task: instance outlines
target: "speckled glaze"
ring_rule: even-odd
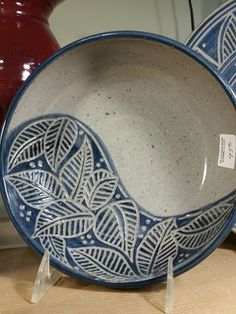
[[[188,269],[208,255],[224,238],[233,224],[236,194],[235,187],[236,170],[217,166],[220,134],[232,134],[236,128],[235,109],[230,91],[211,69],[193,53],[182,45],[158,36],[136,32],[117,32],[94,36],[77,42],[63,49],[42,66],[20,92],[8,115],[3,135],[1,155],[2,169],[2,187],[4,200],[17,227],[26,241],[42,254],[45,249],[51,250],[53,264],[71,275],[100,284],[129,287],[142,285],[165,278],[168,258],[173,257],[175,275]],[[48,181],[57,184],[48,195],[36,200],[31,188]],[[40,140],[37,149],[26,141],[37,133]],[[68,225],[57,225],[58,213]],[[75,221],[64,214],[80,213]],[[22,151],[18,151],[23,142],[26,148]]]
[[[228,1],[217,9],[198,26],[186,41],[186,45],[200,54],[214,67],[218,69],[221,74],[231,87],[236,97],[236,0]],[[236,224],[232,230],[236,233]],[[234,130],[233,134],[235,134]]]

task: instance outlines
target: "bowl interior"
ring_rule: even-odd
[[[13,114],[9,126],[9,131],[22,123],[38,116],[54,113],[62,113],[73,116],[91,128],[103,142],[126,189],[138,204],[154,215],[167,216],[186,213],[221,198],[235,189],[236,170],[218,166],[220,134],[234,134],[236,127],[236,113],[231,101],[220,83],[200,64],[187,55],[169,45],[141,39],[110,38],[76,47],[53,61],[39,74],[25,92]]]

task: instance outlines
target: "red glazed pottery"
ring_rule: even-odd
[[[61,0],[0,0],[0,40],[1,44],[0,49],[0,107],[1,111],[0,118],[0,125],[1,125],[8,107],[12,99],[20,86],[37,66],[60,47],[49,28],[48,17],[56,5]]]

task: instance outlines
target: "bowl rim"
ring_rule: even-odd
[[[236,100],[233,91],[218,71],[212,66],[202,57],[191,49],[184,45],[172,39],[151,33],[136,31],[113,31],[109,32],[105,32],[89,36],[75,41],[60,49],[51,56],[35,69],[23,84],[13,99],[5,116],[0,137],[0,164],[1,168],[0,185],[0,190],[5,207],[16,229],[25,242],[38,254],[42,256],[38,246],[33,244],[24,233],[21,229],[11,210],[8,200],[8,193],[6,193],[5,184],[3,177],[4,161],[5,152],[3,151],[4,143],[7,135],[10,122],[16,108],[20,100],[28,88],[41,72],[61,56],[70,51],[84,45],[94,42],[111,39],[138,39],[150,41],[163,44],[179,51],[193,59],[201,65],[214,77],[223,88],[236,110]],[[175,277],[190,269],[199,263],[209,255],[220,245],[231,230],[236,220],[236,204],[235,202],[233,213],[218,236],[196,257],[189,261],[189,263],[184,266],[177,269],[174,273]],[[162,276],[137,282],[119,283],[113,283],[96,281],[96,284],[109,287],[126,288],[135,288],[166,280],[166,274]],[[77,274],[70,270],[64,268],[62,264],[56,260],[52,260],[51,264],[61,271],[80,280],[82,280],[94,284],[95,281],[86,277],[81,274]]]

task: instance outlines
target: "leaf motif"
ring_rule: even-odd
[[[236,28],[236,18],[235,14],[231,13],[226,17],[224,22],[223,22],[219,32],[218,45],[219,45],[218,50],[218,56],[219,62],[221,65],[225,62],[230,58],[230,56],[234,54],[236,50],[236,42],[235,38]]]
[[[176,230],[174,232],[175,237],[180,247],[191,250],[197,249],[205,245],[215,238],[223,227],[228,219],[233,210],[235,199],[236,199],[234,194],[233,202],[226,203],[222,202],[216,205],[205,211],[191,221],[191,222]]]
[[[40,240],[40,242],[43,247],[43,248],[49,252],[51,256],[67,265],[69,265],[69,264],[66,257],[66,243],[64,239],[53,236],[43,236],[39,238]]]
[[[114,250],[108,248],[96,247],[85,247],[81,248],[76,248],[78,249],[69,248],[69,252],[72,257],[74,261],[81,269],[87,273],[92,277],[109,281],[115,281],[117,282],[127,280],[135,276],[133,271],[127,262],[122,255],[118,252]]]
[[[24,171],[5,176],[5,180],[14,187],[17,192],[22,200],[30,206],[35,208],[40,209],[44,208],[48,203],[56,199],[67,197],[67,193],[66,192],[61,184],[55,176],[49,172],[41,170],[28,170]]]
[[[96,220],[96,224],[94,228],[94,232],[97,237],[100,241],[104,243],[120,249],[126,254],[127,254],[131,261],[133,261],[133,253],[138,232],[139,228],[139,211],[135,203],[131,200],[123,200],[108,205],[102,211],[98,213]]]
[[[95,218],[94,214],[90,210],[84,206],[72,200],[61,199],[51,203],[46,207],[38,214],[35,226],[36,226],[34,235],[32,236],[37,237],[46,235],[49,236],[55,236],[59,237],[70,238],[82,235],[88,231],[93,227]]]
[[[78,151],[68,160],[62,168],[59,175],[60,180],[64,185],[69,193],[70,197],[78,201],[82,199],[83,193],[83,187],[86,180],[93,170],[94,160],[92,148],[89,139],[85,135],[83,143],[80,147]]]
[[[16,137],[13,142],[11,146],[8,158],[8,171],[9,171],[16,166],[24,162],[29,161],[40,156],[44,151],[44,137],[47,130],[49,126],[53,120],[51,119],[43,119],[32,123],[24,128]]]
[[[140,244],[137,250],[136,261],[139,272],[143,275],[150,275],[155,276],[160,273],[167,271],[168,259],[170,256],[174,259],[177,255],[178,249],[177,242],[173,236],[172,231],[175,226],[175,220],[172,218],[170,218],[157,223],[149,230]]]
[[[44,139],[45,151],[45,156],[48,163],[53,170],[56,172],[62,161],[66,158],[76,141],[78,133],[78,128],[76,124],[72,119],[68,118],[62,118],[60,117],[53,122],[49,127],[46,132]]]
[[[111,200],[112,196],[113,196],[118,184],[118,178],[110,172],[104,169],[100,169],[95,171],[90,175],[84,186],[84,198],[87,205],[91,210],[97,210],[104,206]]]

